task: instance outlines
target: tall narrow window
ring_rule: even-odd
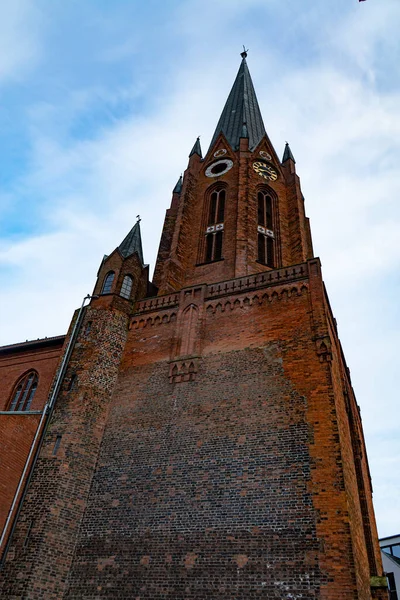
[[[9,411],[29,411],[33,399],[38,385],[38,376],[35,371],[31,371],[23,376],[14,390],[9,406]]]
[[[212,262],[222,259],[223,237],[226,193],[225,189],[218,189],[213,191],[210,198],[206,233],[204,262]]]
[[[274,245],[275,245],[273,209],[273,202],[272,198],[267,191],[262,190],[258,192],[257,199],[258,204],[257,251],[257,258],[259,262],[272,268],[275,266]]]
[[[105,277],[101,293],[106,294],[111,292],[112,286],[114,280],[115,274],[112,270]]]
[[[123,298],[130,299],[132,289],[133,281],[131,276],[130,275],[126,275],[123,280],[120,292],[120,294]]]

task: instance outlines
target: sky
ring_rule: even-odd
[[[312,229],[315,254],[321,258],[323,273],[362,414],[373,484],[377,521],[380,537],[400,533],[400,445],[397,376],[399,372],[400,313],[400,149],[399,0],[284,0],[71,0],[0,0],[0,345],[64,333],[83,296],[92,291],[100,260],[121,242],[140,214],[145,260],[154,267],[163,220],[176,181],[187,165],[188,155],[198,134],[206,150],[238,69],[243,43],[249,51],[247,60],[269,137],[280,156],[288,140],[295,157]]]

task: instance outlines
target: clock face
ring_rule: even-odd
[[[277,172],[273,167],[266,163],[264,162],[258,161],[253,163],[253,168],[258,175],[268,180],[273,181],[277,180],[278,176]]]
[[[207,177],[218,177],[224,174],[231,169],[233,165],[233,161],[227,159],[223,159],[217,161],[213,163],[206,169],[205,173]]]

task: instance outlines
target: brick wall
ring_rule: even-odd
[[[127,314],[112,308],[102,309],[100,298],[88,308],[66,374],[65,380],[54,411],[22,510],[0,582],[1,597],[61,599],[75,544],[75,536],[81,519],[94,470],[106,420],[109,399],[116,379],[127,330]],[[89,333],[87,326],[89,320],[91,324]],[[124,301],[116,297],[116,303]]]
[[[7,411],[16,385],[20,377],[32,369],[36,370],[38,377],[38,386],[30,408],[30,413],[18,414],[12,413],[0,414],[0,532],[2,532],[27,458],[41,415],[31,413],[35,411],[41,411],[46,403],[51,385],[61,354],[64,336],[54,339],[34,341],[0,348],[0,411]]]
[[[315,598],[334,600],[371,598],[367,554],[357,546],[364,536],[360,519],[349,525],[358,511],[351,504],[355,480],[344,474],[344,460],[352,460],[341,446],[338,393],[332,383],[330,350],[314,341],[327,319],[318,267],[314,275],[285,285],[257,286],[236,294],[222,294],[209,285],[182,291],[178,298],[159,299],[158,311],[148,309],[150,302],[143,302],[144,311],[133,317],[100,454],[68,584],[66,598],[134,597],[142,600],[160,598],[182,599]],[[181,355],[181,340],[188,336],[188,326],[197,336],[190,355]],[[195,304],[197,325],[183,316]]]

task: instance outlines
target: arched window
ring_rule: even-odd
[[[132,292],[133,280],[131,276],[130,275],[126,275],[123,280],[121,287],[120,294],[123,298],[130,299],[131,293]]]
[[[211,262],[221,260],[222,256],[224,222],[224,220],[226,193],[225,188],[213,190],[210,197],[206,232],[205,249],[205,254],[204,258],[205,262]]]
[[[111,292],[112,286],[114,280],[115,274],[113,271],[110,271],[106,276],[104,280],[102,289],[101,294],[106,294]]]
[[[270,194],[264,190],[260,190],[257,195],[258,207],[258,225],[257,229],[258,233],[258,254],[257,258],[259,262],[273,268],[275,266],[274,247],[274,225],[273,204],[273,200]]]
[[[30,371],[21,378],[13,392],[9,405],[9,411],[29,411],[33,399],[38,385],[38,376],[36,371]]]

